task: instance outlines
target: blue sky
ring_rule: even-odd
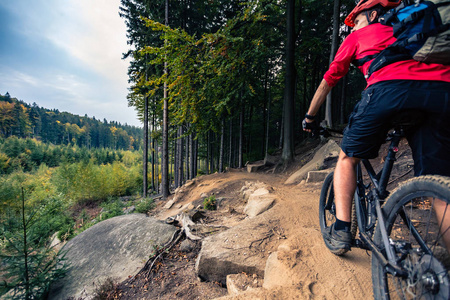
[[[120,0],[0,0],[0,94],[4,95],[7,91],[12,96],[30,104],[36,102],[39,106],[51,109],[57,109],[84,116],[95,117],[100,120],[117,121],[123,124],[141,126],[134,109],[127,106],[128,82],[127,69],[129,62],[121,59],[123,53],[128,49],[124,19],[118,16]]]

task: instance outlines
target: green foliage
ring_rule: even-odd
[[[215,195],[211,195],[210,197],[206,197],[203,201],[203,205],[204,209],[209,210],[216,210],[216,200]]]
[[[155,206],[154,199],[150,198],[145,198],[141,200],[136,204],[136,212],[139,213],[146,213],[151,210],[155,208]]]
[[[19,208],[11,209],[0,218],[0,231],[2,238],[0,241],[0,258],[2,262],[0,266],[0,271],[7,279],[0,283],[0,296],[6,294],[13,299],[38,299],[43,298],[52,282],[64,276],[67,267],[64,263],[63,256],[58,256],[49,245],[48,236],[42,235],[43,230],[40,225],[43,223],[40,217],[46,214],[47,207],[30,207],[25,204],[25,194],[22,190],[21,205]]]
[[[8,137],[15,136],[21,138],[27,138],[31,137],[35,138],[58,145],[62,144],[99,148],[107,148],[128,150],[131,149],[137,150],[141,147],[142,133],[142,129],[133,126],[125,125],[115,122],[99,121],[94,118],[90,118],[86,115],[83,117],[56,110],[50,110],[40,107],[35,104],[31,105],[15,98],[11,98],[9,94],[4,96],[0,95],[0,137]],[[35,157],[40,160],[39,156]]]
[[[123,215],[123,209],[125,206],[123,202],[119,199],[115,198],[117,199],[111,199],[108,201],[101,204],[102,210],[101,214],[100,215],[100,220],[104,220],[118,216]]]

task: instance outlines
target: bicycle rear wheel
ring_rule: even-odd
[[[326,177],[322,186],[320,198],[319,209],[319,219],[321,232],[323,237],[330,230],[329,228],[336,220],[336,212],[334,199],[333,180],[334,171]],[[355,205],[353,201],[352,208],[352,212],[351,231],[353,239],[356,236],[357,226],[355,209]],[[338,256],[342,255],[349,250],[343,249],[338,249],[334,247],[329,242],[326,238],[323,238],[325,244],[329,249],[333,253]]]
[[[449,221],[450,217],[450,178],[439,176],[422,176],[409,180],[392,193],[383,207],[383,211],[386,218],[386,230],[395,253],[398,264],[408,272],[406,278],[395,276],[387,272],[386,268],[382,266],[375,256],[372,256],[372,276],[374,295],[374,299],[450,299],[450,287],[449,283],[450,257],[442,235],[450,235]],[[378,225],[374,237],[374,242],[383,249],[380,229]]]

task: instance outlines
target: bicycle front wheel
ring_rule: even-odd
[[[384,205],[383,210],[386,221],[386,229],[390,242],[393,247],[398,265],[406,271],[406,276],[402,277],[390,274],[380,263],[374,255],[372,255],[372,275],[374,295],[374,299],[450,299],[450,287],[449,283],[450,257],[448,250],[450,246],[450,184],[450,178],[439,176],[420,176],[406,182],[393,192]],[[384,248],[380,229],[378,225],[374,237],[374,242],[382,249]]]
[[[322,186],[320,198],[319,209],[319,217],[320,227],[324,242],[328,249],[334,254],[339,256],[344,254],[349,250],[336,248],[332,245],[329,242],[324,236],[331,229],[329,228],[336,220],[336,212],[333,185],[334,171],[326,177]],[[353,239],[356,235],[357,225],[355,207],[354,201],[352,207],[352,214],[351,229],[350,229]]]

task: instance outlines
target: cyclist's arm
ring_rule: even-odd
[[[329,92],[331,91],[332,87],[328,85],[327,80],[323,79],[320,84],[316,91],[312,100],[307,114],[313,116],[315,116],[319,110],[319,109],[325,100]],[[313,120],[306,119],[307,122],[312,122]]]

